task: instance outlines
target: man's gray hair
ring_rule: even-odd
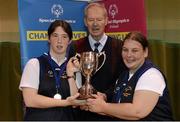
[[[104,13],[104,16],[107,17],[108,15],[107,16],[107,11],[104,4],[102,3],[92,2],[90,3],[85,7],[84,12],[84,17],[87,18],[87,13],[88,9],[94,6],[96,6],[103,9]]]

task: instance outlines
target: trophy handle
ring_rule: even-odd
[[[78,53],[75,53],[77,54],[73,57],[79,58],[82,56]]]
[[[99,69],[104,65],[106,59],[106,55],[104,51],[96,54],[99,60],[99,58],[102,54],[104,58],[102,63],[96,70],[96,72],[100,70]]]

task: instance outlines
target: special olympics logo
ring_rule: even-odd
[[[108,11],[112,18],[114,19],[115,16],[118,12],[118,6],[117,8],[116,4],[112,4],[109,6],[109,10]]]
[[[57,18],[61,15],[63,14],[63,9],[61,5],[59,4],[54,4],[51,9],[51,13],[57,17]]]

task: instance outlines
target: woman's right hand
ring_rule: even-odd
[[[77,93],[74,95],[66,98],[66,99],[68,103],[68,105],[77,106],[85,104],[86,103],[80,102],[78,102],[80,101],[76,99],[78,98],[80,94],[78,93]]]

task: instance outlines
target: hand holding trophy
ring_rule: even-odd
[[[85,100],[89,98],[92,98],[93,97],[92,94],[96,94],[97,92],[93,87],[91,84],[90,79],[91,81],[91,76],[95,74],[104,64],[106,59],[106,56],[104,52],[97,53],[95,52],[89,51],[91,52],[84,52],[80,54],[77,53],[76,56],[80,58],[80,69],[86,80],[84,84],[79,90],[80,96],[77,98],[80,100]],[[103,56],[103,61],[99,67],[99,57],[100,57]]]

